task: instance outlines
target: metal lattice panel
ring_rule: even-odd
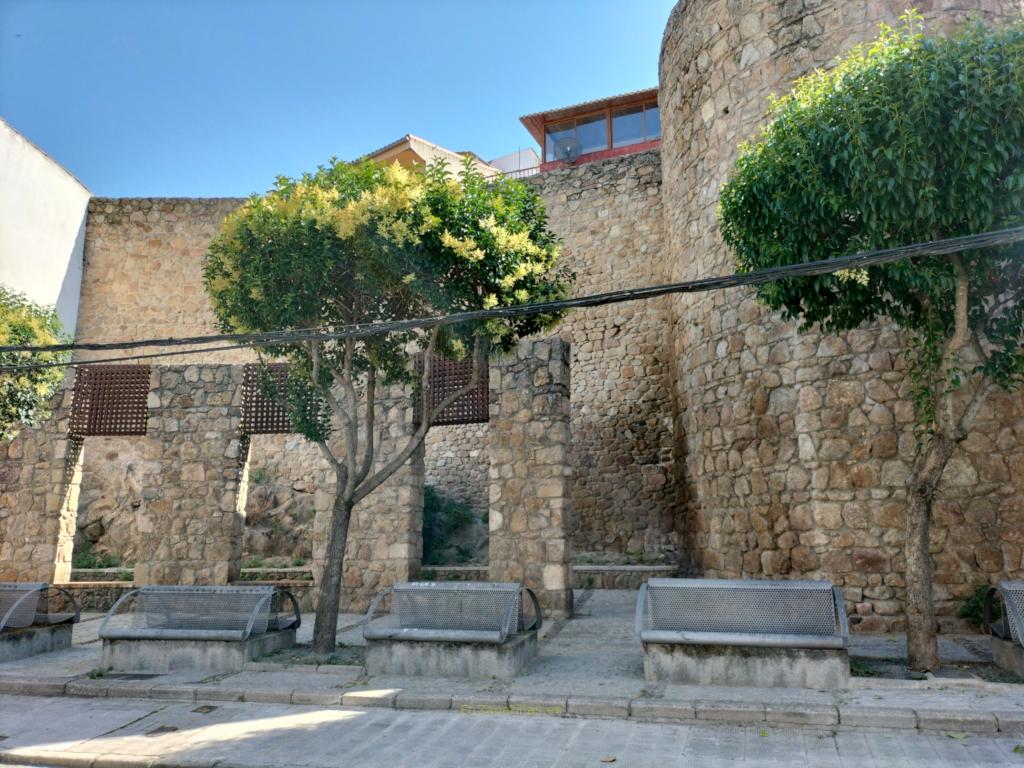
[[[1012,582],[1002,582],[999,586],[999,591],[1003,599],[1004,608],[1011,639],[1018,644],[1024,646],[1024,581],[1016,581]]]
[[[459,398],[443,410],[433,422],[434,426],[462,424],[485,423],[489,421],[489,369],[485,364],[478,385],[467,394]],[[472,382],[473,366],[472,358],[458,361],[436,356],[432,359],[430,379],[431,391],[430,408],[434,408],[450,395]],[[422,378],[423,368],[423,354],[416,357],[416,368],[418,375]],[[417,397],[415,417],[418,423],[421,417],[421,398]]]
[[[288,364],[276,363],[266,366],[270,375],[275,382],[279,399],[272,399],[264,396],[261,385],[261,373],[264,367],[259,364],[246,364],[243,372],[242,431],[246,435],[294,433],[287,407],[282,404],[288,372]]]
[[[35,621],[41,596],[47,585],[43,583],[0,583],[0,630],[22,628],[31,626]]]
[[[364,636],[369,639],[409,639],[435,641],[504,642],[507,637],[521,627],[536,628],[542,619],[534,595],[517,583],[433,582],[397,583],[392,589],[379,592],[368,610],[364,624]],[[526,593],[532,604],[533,620],[530,626],[524,621],[520,592]],[[391,613],[377,618],[376,611],[383,598],[391,593]]]
[[[44,583],[34,582],[17,583],[3,582],[0,586],[0,631],[28,627],[34,625],[44,625],[78,621],[79,615],[78,606],[72,595],[65,590]]]
[[[712,637],[743,636],[743,644],[757,644],[757,637],[775,636],[774,645],[781,637],[846,638],[844,616],[838,615],[841,608],[831,583],[821,581],[778,581],[691,579],[650,579],[639,597],[637,629],[643,639],[654,636],[669,642],[674,632],[680,641],[700,640],[702,636]]]
[[[178,639],[245,640],[251,635],[298,626],[300,618],[294,598],[288,593],[271,586],[146,586],[123,595],[108,612],[98,636],[107,639]],[[290,610],[283,605],[287,599],[291,604]]]
[[[80,367],[77,371],[75,380],[69,430],[72,435],[82,436],[146,435],[148,415],[147,399],[150,387],[150,367],[145,365],[92,365]]]

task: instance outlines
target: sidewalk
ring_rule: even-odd
[[[826,691],[699,686],[648,686],[643,679],[641,650],[632,630],[632,592],[596,591],[587,596],[574,620],[547,628],[539,656],[526,673],[509,682],[415,677],[365,677],[362,667],[341,665],[306,666],[263,662],[234,674],[182,673],[163,675],[119,675],[87,676],[100,665],[100,647],[95,634],[99,621],[88,616],[76,629],[76,646],[68,651],[0,665],[0,693],[30,695],[171,700],[191,702],[237,702],[548,715],[558,717],[596,717],[638,721],[719,722],[738,724],[770,723],[848,729],[882,728],[915,731],[1024,735],[1024,685],[986,683],[979,680],[941,678],[917,682],[876,678],[854,678],[851,691]],[[856,638],[852,652],[862,658],[889,658],[902,652],[897,638]],[[979,661],[985,656],[976,643],[943,640],[943,657],[955,661]],[[345,615],[339,621],[339,638],[348,645],[362,643],[358,615]],[[301,627],[300,641],[310,642],[312,620]]]

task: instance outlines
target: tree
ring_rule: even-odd
[[[946,37],[926,38],[920,16],[908,13],[896,29],[883,25],[876,42],[856,48],[829,71],[819,71],[797,81],[789,95],[771,101],[768,124],[755,142],[743,145],[732,178],[722,191],[719,211],[723,237],[743,270],[832,258],[847,253],[996,230],[1024,220],[1024,27],[1018,24],[995,30],[974,22]],[[785,279],[758,288],[759,298],[770,307],[826,332],[841,332],[873,321],[890,321],[901,328],[916,425],[917,449],[907,483],[906,532],[906,605],[910,667],[918,671],[938,668],[929,543],[932,504],[948,461],[971,430],[991,391],[1020,387],[1024,363],[1022,350],[1024,261],[1019,245],[958,253],[949,258],[915,259],[815,277]]]
[[[547,228],[545,211],[537,194],[523,183],[508,179],[486,180],[468,161],[454,177],[443,164],[430,167],[424,174],[368,162],[355,165],[334,161],[298,179],[280,177],[270,192],[253,198],[225,220],[204,261],[204,282],[222,329],[232,332],[325,329],[557,299],[566,296],[567,276],[554,270],[561,246]],[[285,390],[294,429],[318,445],[337,475],[337,492],[332,508],[329,540],[314,630],[314,651],[325,654],[333,650],[349,521],[353,508],[412,457],[438,413],[479,383],[490,349],[509,349],[518,338],[541,331],[559,319],[553,314],[333,341],[319,339],[267,347],[268,354],[288,359],[289,374]],[[420,419],[415,433],[392,459],[378,467],[376,409],[383,388],[394,386],[421,398]],[[435,355],[473,359],[472,382],[431,408],[430,366]],[[410,350],[420,350],[425,357],[419,375],[410,363]]]
[[[64,377],[64,368],[56,367],[0,372],[0,442],[13,440],[22,425],[36,426],[49,417],[48,402],[62,384]],[[44,346],[65,342],[61,324],[53,308],[40,306],[19,293],[9,290],[0,284],[0,345],[21,345]],[[0,352],[0,366],[17,366],[45,363],[64,362],[68,357],[66,353],[41,352],[30,356],[16,352]]]

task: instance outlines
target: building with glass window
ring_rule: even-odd
[[[661,134],[657,87],[527,115],[520,120],[541,147],[541,172],[570,163],[583,162],[603,159],[659,147]]]

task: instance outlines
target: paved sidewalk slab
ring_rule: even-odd
[[[920,768],[1024,765],[1024,756],[1014,750],[1019,740],[982,735],[960,736],[893,731],[864,733],[782,727],[766,723],[748,727],[618,721],[441,712],[411,712],[398,710],[233,703],[207,708],[185,703],[153,703],[109,699],[84,708],[74,700],[0,695],[0,719],[6,739],[0,742],[0,763],[101,768],[188,768],[205,767],[372,768],[472,768],[513,765],[528,768],[594,768],[612,764],[637,768],[688,768],[692,766],[811,768],[854,766],[861,768]]]

